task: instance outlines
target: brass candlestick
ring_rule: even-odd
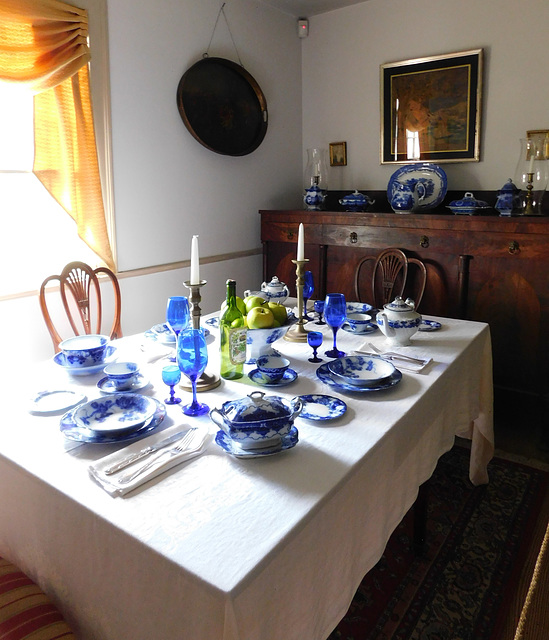
[[[535,210],[533,200],[533,186],[534,172],[527,172],[527,190],[525,198],[525,207],[523,215],[527,216],[538,215],[540,214]]]
[[[191,284],[189,280],[182,283],[190,290],[190,295],[189,299],[191,314],[191,321],[193,329],[200,329],[201,311],[200,305],[201,299],[200,289],[208,282],[202,279],[199,284]],[[215,388],[220,385],[221,381],[219,375],[210,373],[206,369],[197,381],[196,388],[197,392],[206,391]],[[180,387],[186,390],[192,390],[192,386],[189,380],[181,378]]]
[[[296,266],[296,285],[298,308],[298,319],[297,323],[291,326],[286,333],[284,337],[285,340],[293,342],[307,342],[307,332],[304,328],[304,326],[307,322],[303,316],[304,303],[303,299],[304,277],[304,266],[309,262],[308,258],[303,260],[291,260]]]

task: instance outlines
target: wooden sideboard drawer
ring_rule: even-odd
[[[478,234],[472,233],[467,241],[467,252],[471,255],[488,258],[518,258],[528,260],[538,260],[549,261],[549,235],[544,234],[496,233]]]
[[[274,222],[270,221],[267,223],[263,223],[261,229],[261,238],[262,242],[285,242],[297,244],[299,228],[299,222]],[[305,242],[309,244],[322,244],[322,232],[321,225],[304,224],[304,230]]]

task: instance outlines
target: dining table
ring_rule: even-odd
[[[244,376],[199,393],[199,399],[213,409],[258,390],[290,401],[297,396],[320,394],[335,397],[346,410],[326,419],[294,418],[298,442],[273,455],[238,457],[218,444],[218,428],[208,416],[184,416],[180,405],[165,405],[165,418],[139,441],[93,442],[76,440],[60,428],[64,413],[33,411],[35,393],[61,389],[84,395],[87,400],[103,396],[98,384],[105,374],[72,376],[52,358],[6,379],[0,434],[0,554],[19,565],[55,600],[80,640],[325,640],[345,614],[363,577],[380,559],[391,534],[416,500],[420,486],[432,475],[440,456],[455,446],[456,436],[470,441],[469,480],[475,485],[489,483],[488,464],[494,452],[491,337],[487,323],[428,316],[430,323],[412,337],[410,346],[396,348],[400,353],[429,361],[420,371],[402,368],[398,382],[383,389],[351,391],[319,377],[318,369],[330,362],[324,352],[332,346],[332,329],[316,322],[316,316],[303,328],[322,332],[321,363],[311,363],[312,350],[307,343],[280,338],[271,347],[290,360],[290,367],[297,375],[289,383],[266,386],[254,382],[255,363],[246,364]],[[123,450],[139,448],[165,432],[197,426],[206,436],[200,452],[123,494],[108,492],[90,470]],[[172,349],[147,332],[112,341],[117,361],[137,361],[147,383],[139,392],[163,403],[170,393],[161,376]],[[389,348],[384,335],[374,327],[365,335],[339,329],[336,345],[348,354],[374,347],[384,352]],[[208,372],[219,373],[219,334],[214,313],[200,319],[208,332]],[[191,393],[176,385],[175,393],[188,403]]]

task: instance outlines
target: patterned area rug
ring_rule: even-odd
[[[442,457],[430,481],[426,547],[423,557],[415,556],[412,549],[412,512],[408,513],[391,537],[383,556],[362,582],[345,617],[327,640],[501,640],[501,627],[530,546],[541,542],[533,540],[533,532],[548,485],[549,473],[497,458],[489,464],[490,484],[474,488],[468,480],[469,450],[456,446]]]

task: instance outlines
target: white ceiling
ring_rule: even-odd
[[[318,14],[323,13],[367,1],[365,0],[260,0],[264,3],[296,17],[309,17]]]

